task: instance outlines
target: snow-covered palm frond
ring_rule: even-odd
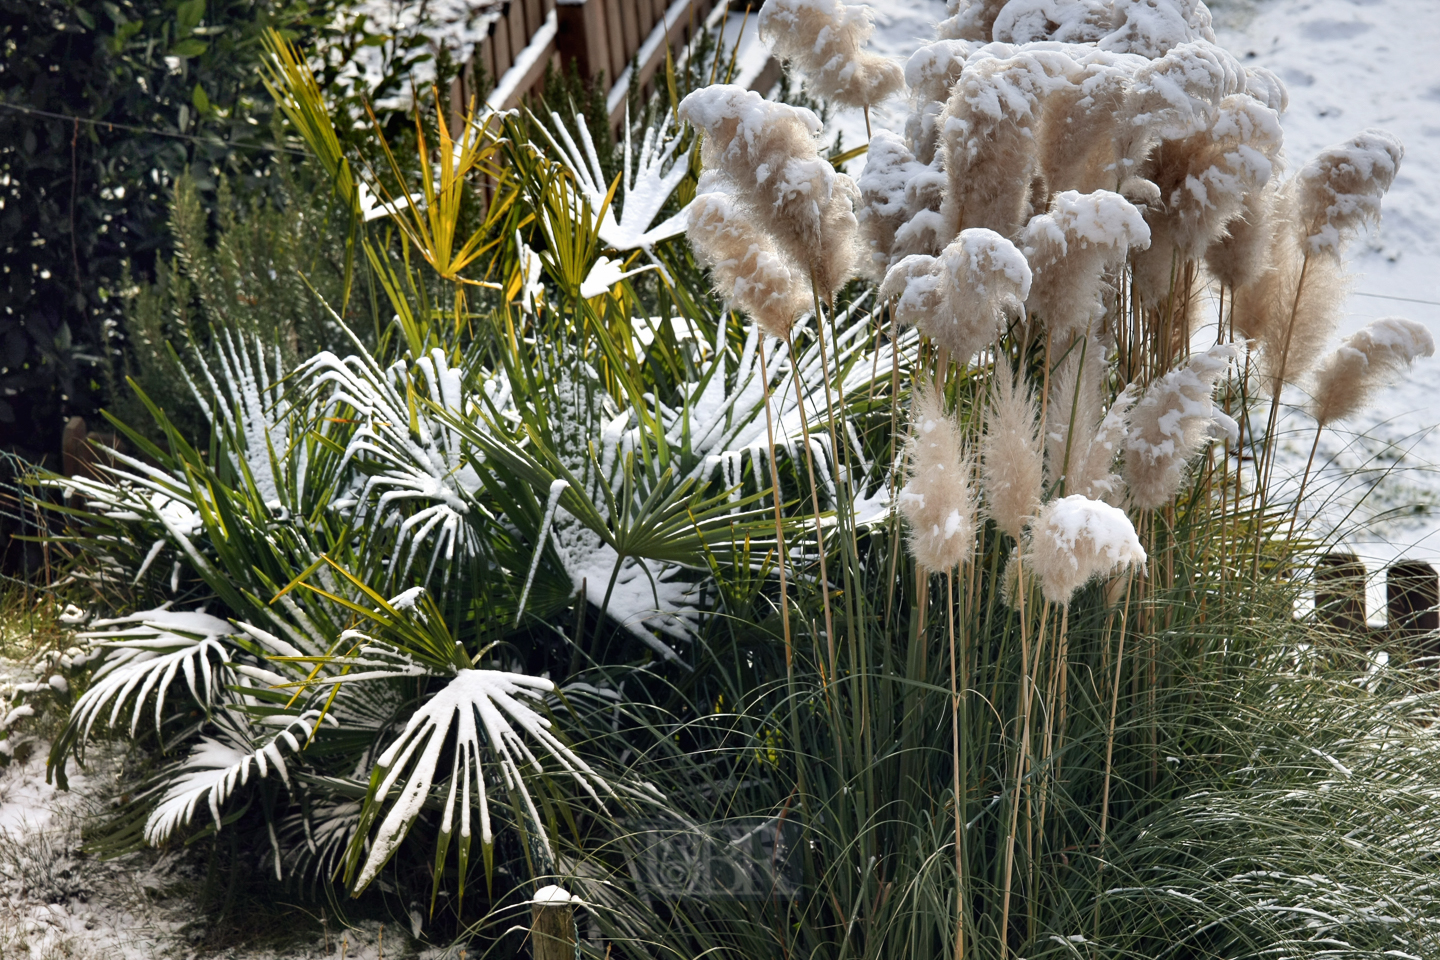
[[[213,364],[197,351],[197,360],[209,387],[209,396],[192,382],[191,390],[214,429],[224,432],[231,441],[223,447],[236,471],[248,477],[262,503],[271,510],[295,509],[304,493],[308,459],[299,457],[293,481],[288,483],[284,466],[295,434],[294,411],[281,386],[285,374],[278,344],[269,358],[258,337],[251,346],[227,329],[217,341]]]
[[[766,371],[759,367],[759,331],[751,326],[732,373],[727,376],[724,343],[719,340],[694,380],[683,385],[678,405],[656,404],[656,414],[669,444],[688,451],[686,475],[707,482],[719,469],[735,500],[740,497],[745,459],[750,459],[757,491],[769,492],[765,459],[769,454],[771,432],[765,417],[763,378],[768,378],[776,455],[799,456],[808,429],[820,482],[833,505],[838,497],[835,480],[841,470],[825,427],[826,405],[825,370],[817,343],[811,340],[798,347],[799,359],[792,359],[784,342],[772,341],[765,353]],[[909,330],[897,341],[873,342],[873,316],[853,307],[838,319],[831,360],[841,371],[838,381],[831,375],[835,400],[845,405],[877,388],[886,390],[896,361],[906,370],[917,338]],[[848,416],[842,442],[849,442],[857,474],[850,490],[850,512],[860,524],[877,522],[889,514],[889,490],[878,483]],[[623,449],[634,445],[641,427],[637,422],[620,444]]]
[[[90,631],[79,636],[108,651],[90,686],[72,708],[68,727],[84,738],[109,706],[108,725],[115,726],[127,705],[133,705],[128,730],[134,736],[150,693],[156,692],[154,712],[157,731],[161,723],[165,702],[173,681],[182,676],[193,699],[209,708],[222,681],[230,676],[229,662],[235,650],[226,639],[236,632],[227,622],[201,612],[182,612],[161,608],[96,622]]]
[[[576,118],[583,150],[577,145],[557,112],[550,114],[559,136],[559,143],[544,126],[540,128],[573,175],[594,215],[601,220],[597,234],[606,245],[621,251],[640,249],[649,252],[655,244],[684,232],[688,207],[681,210],[657,225],[651,225],[689,170],[685,162],[676,162],[676,152],[681,142],[670,114],[665,112],[659,126],[647,126],[636,162],[632,165],[632,141],[627,113],[626,132],[623,147],[622,200],[620,216],[615,218],[613,207],[606,207],[608,190],[595,147],[584,120]]]
[[[383,368],[366,352],[342,359],[327,351],[310,360],[300,371],[315,387],[332,386],[325,403],[334,410],[349,406],[359,424],[349,440],[341,467],[363,464],[369,476],[357,485],[353,496],[336,502],[335,507],[354,509],[358,521],[396,526],[397,539],[388,562],[393,576],[408,572],[426,541],[432,542],[425,576],[430,576],[443,558],[447,571],[454,560],[474,556],[479,546],[466,518],[474,507],[473,496],[482,485],[463,437],[438,410],[452,418],[481,423],[480,404],[502,412],[510,405],[510,385],[502,374],[483,377],[483,397],[465,392],[463,371],[451,367],[439,348],[411,362],[402,360]],[[404,514],[396,509],[404,503],[417,508]]]
[[[527,740],[560,765],[598,803],[599,792],[612,793],[607,783],[551,731],[551,722],[530,705],[555,688],[550,680],[495,670],[462,669],[412,715],[406,727],[378,759],[358,829],[349,854],[349,873],[355,870],[372,822],[398,786],[398,794],[373,838],[354,885],[362,890],[394,853],[439,782],[449,781],[441,807],[439,861],[458,827],[461,872],[464,876],[472,834],[472,810],[478,811],[481,842],[488,848],[493,842],[489,797],[494,780],[487,775],[484,757],[489,754],[499,769],[499,782],[521,808],[515,812],[545,843],[542,822],[525,782],[526,768],[538,774],[545,770]],[[452,757],[448,776],[441,774],[440,759],[448,743]]]
[[[202,737],[183,761],[179,763],[158,804],[147,819],[144,829],[145,840],[153,845],[161,844],[180,828],[189,824],[202,804],[208,808],[217,831],[222,828],[222,808],[231,795],[247,784],[252,773],[262,780],[274,773],[288,789],[290,782],[285,749],[297,756],[311,735],[319,718],[318,711],[308,711],[300,715],[278,714],[262,718],[257,726],[251,726],[238,717],[219,724],[220,738]],[[278,877],[281,867],[277,850],[275,865]]]

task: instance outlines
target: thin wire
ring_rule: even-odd
[[[1353,295],[1375,298],[1385,299],[1431,305],[1440,306],[1440,301],[1436,301],[1371,293],[1355,291]]]
[[[270,146],[255,144],[244,144],[233,141],[227,141],[217,137],[207,138],[122,123],[87,118],[51,112],[7,102],[0,100],[0,106],[9,109],[28,114],[78,123],[86,123],[96,127],[117,128],[129,131],[186,140],[204,145],[221,146],[233,149],[284,153],[299,156],[308,156],[307,151],[281,146]]]

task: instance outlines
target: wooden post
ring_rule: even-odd
[[[548,885],[538,890],[531,902],[532,916],[531,936],[533,960],[574,960],[576,943],[574,913],[575,899],[564,888],[554,885]]]
[[[1407,640],[1416,656],[1433,657],[1439,652],[1433,634],[1440,629],[1440,576],[1431,564],[1421,561],[1400,561],[1390,565],[1387,571],[1387,607],[1390,631],[1395,637]]]
[[[1315,570],[1314,602],[1317,621],[1340,630],[1362,633],[1366,628],[1366,609],[1365,594],[1366,568],[1353,553],[1332,551],[1321,558]]]

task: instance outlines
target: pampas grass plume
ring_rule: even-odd
[[[1052,603],[1068,604],[1076,591],[1093,578],[1113,575],[1128,567],[1144,565],[1146,557],[1132,523],[1123,511],[1113,506],[1077,494],[1054,500],[1044,506],[1031,528],[1030,567],[1039,579],[1043,595]]]
[[[1400,318],[1384,318],[1375,321],[1346,339],[1339,348],[1322,361],[1315,374],[1315,386],[1310,411],[1321,427],[1351,416],[1366,406],[1376,391],[1392,382],[1419,357],[1431,357],[1434,353],[1434,341],[1427,328],[1416,322]]]
[[[914,405],[909,450],[910,457],[908,482],[898,495],[898,507],[910,525],[908,541],[911,554],[923,570],[944,574],[970,559],[975,548],[976,516],[975,497],[971,480],[972,467],[964,454],[960,427],[944,410],[940,399],[932,392],[917,394]]]
[[[870,9],[862,5],[847,5],[836,0],[766,0],[758,18],[758,32],[781,59],[793,62],[806,77],[808,89],[819,99],[857,108],[868,108],[900,90],[904,85],[902,67],[863,48],[875,28]]]
[[[1226,372],[1238,354],[1238,348],[1229,344],[1212,347],[1206,352],[1193,355],[1187,363],[1152,382],[1142,398],[1129,413],[1130,428],[1124,444],[1125,456],[1124,475],[1133,504],[1140,509],[1155,509],[1173,500],[1183,482],[1188,461],[1203,446],[1216,419],[1213,392],[1216,384]]]
[[[1090,332],[1093,322],[1104,313],[1105,274],[1124,262],[1130,248],[1144,248],[1150,244],[1150,231],[1139,211],[1119,194],[1102,190],[1087,194],[1065,191],[1054,195],[1048,212],[1032,218],[1023,232],[1024,251],[1035,277],[1026,306],[1044,321],[1061,349],[1075,336]]]
[[[806,285],[797,282],[792,271],[778,254],[769,238],[755,229],[747,214],[725,192],[707,192],[696,197],[690,207],[687,224],[687,234],[700,259],[710,266],[717,291],[734,307],[750,316],[767,334],[784,340],[796,317],[804,312],[810,301]]]
[[[981,473],[985,497],[985,511],[1001,531],[1018,541],[1040,503],[1043,475],[1043,457],[1038,428],[1038,412],[1035,400],[1003,364],[999,364],[994,377],[994,393],[986,431],[982,443]]]
[[[682,119],[705,131],[701,162],[729,180],[735,197],[748,208],[755,224],[771,236],[780,252],[805,269],[822,297],[828,298],[852,275],[856,256],[858,226],[852,202],[860,196],[854,181],[818,155],[816,136],[822,126],[812,111],[766,100],[756,93],[732,84],[716,84],[696,90],[683,99],[678,109]]]
[[[1366,226],[1379,222],[1381,200],[1393,181],[1405,152],[1399,140],[1382,130],[1368,129],[1345,143],[1325,149],[1302,168],[1297,177],[1296,212],[1311,252],[1326,250],[1342,253],[1344,244]]]
[[[1019,311],[1031,285],[1031,268],[1014,244],[992,231],[978,228],[964,231],[937,258],[919,254],[904,257],[888,271],[880,291],[882,298],[897,296],[896,319],[903,324],[914,324],[957,362],[965,362],[999,335],[1006,314]]]

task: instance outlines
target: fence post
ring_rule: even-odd
[[[1365,592],[1366,568],[1353,553],[1332,551],[1321,558],[1315,569],[1314,605],[1318,621],[1339,630],[1359,632],[1366,628],[1366,613]]]
[[[1430,563],[1412,560],[1393,563],[1387,568],[1387,608],[1390,633],[1398,638],[1415,639],[1440,629],[1440,588],[1440,575]],[[1413,652],[1420,656],[1432,656],[1436,655],[1435,642],[1431,639]]]
[[[548,885],[538,890],[531,902],[532,920],[531,940],[534,960],[574,960],[576,944],[574,916],[574,899],[564,888],[554,885]]]

